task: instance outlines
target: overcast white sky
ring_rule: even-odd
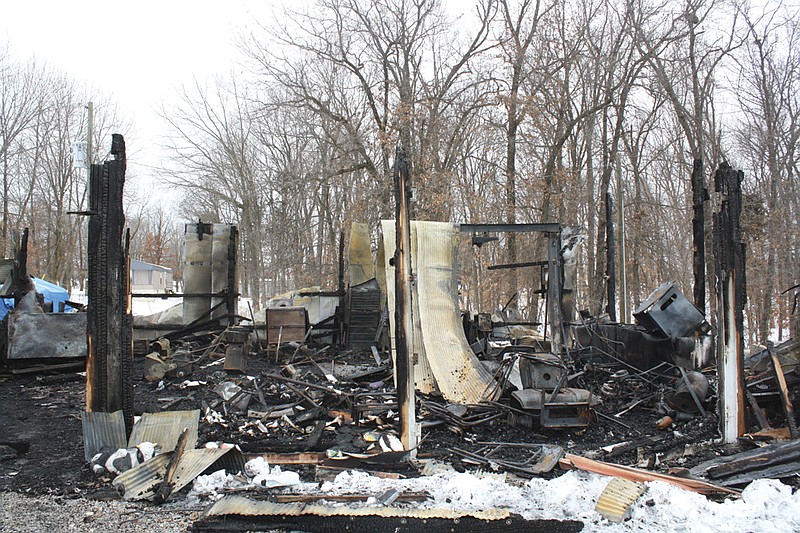
[[[266,13],[273,2],[250,0],[211,1],[207,0],[137,0],[126,2],[102,0],[3,0],[0,4],[0,43],[9,42],[14,57],[23,58],[33,56],[116,102],[121,113],[131,121],[133,129],[128,145],[131,173],[140,182],[152,175],[150,168],[159,163],[158,137],[163,134],[157,112],[162,102],[169,103],[175,96],[176,88],[192,82],[193,76],[202,79],[217,73],[224,74],[230,71],[239,57],[236,47],[236,40],[246,25],[252,25],[254,13]]]

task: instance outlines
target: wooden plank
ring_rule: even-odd
[[[752,411],[754,415],[758,422],[759,426],[762,430],[767,430],[771,428],[767,419],[757,401],[749,389],[745,388],[745,394]]]
[[[254,456],[247,456],[250,460],[254,457],[264,457],[270,465],[285,465],[289,464],[304,465],[314,465],[320,463],[327,458],[326,452],[301,452],[299,453],[272,453],[258,454]]]
[[[772,360],[774,372],[779,387],[781,399],[792,439],[798,439],[799,435],[793,405],[789,397],[788,389],[782,367],[776,352],[772,343],[768,343],[768,350]]]

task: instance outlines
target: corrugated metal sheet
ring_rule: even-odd
[[[388,305],[391,342],[392,347],[391,354],[394,362],[396,357],[395,346],[395,332],[396,328],[394,316],[395,302],[395,269],[389,263],[394,257],[396,245],[394,221],[385,220],[380,222],[382,229],[381,246],[384,272],[385,288]],[[417,391],[428,394],[438,391],[435,378],[431,370],[426,357],[425,348],[420,331],[415,330],[412,337],[413,345],[413,351],[419,356],[415,368],[415,386]],[[415,256],[412,253],[412,271],[416,271]],[[414,232],[414,222],[412,222],[412,239]],[[416,317],[416,309],[412,308]],[[412,300],[416,301],[415,295]],[[396,374],[396,363],[394,366]],[[397,379],[395,374],[395,383]]]
[[[92,457],[106,447],[116,450],[127,446],[127,442],[123,412],[119,410],[112,413],[98,412],[82,412],[82,421],[85,458],[86,462],[91,461]]]
[[[413,255],[417,258],[415,271],[417,278],[415,295],[419,302],[419,318],[428,361],[439,388],[449,402],[478,403],[485,398],[486,391],[494,388],[492,374],[476,357],[466,340],[456,298],[457,290],[456,253],[459,230],[456,224],[437,222],[416,222],[412,227],[412,234],[417,233]]]
[[[160,454],[145,462],[127,471],[115,478],[112,484],[122,496],[126,500],[138,500],[150,498],[154,495],[165,474],[168,464],[173,452],[168,452]]]
[[[600,496],[596,504],[595,510],[604,517],[613,522],[621,522],[624,518],[632,504],[643,494],[646,489],[645,484],[620,478],[614,478],[609,483]]]
[[[179,462],[173,478],[173,493],[178,491],[190,483],[198,476],[207,470],[214,471],[223,469],[231,473],[237,473],[244,470],[244,459],[240,451],[236,448],[223,449],[212,448],[187,450]],[[123,473],[113,481],[113,485],[125,500],[138,500],[149,499],[153,497],[165,475],[168,464],[173,452],[168,452],[159,455]]]
[[[200,410],[192,410],[190,411],[171,411],[160,413],[145,413],[134,426],[127,445],[132,447],[144,442],[150,442],[160,444],[162,453],[174,450],[178,440],[184,428],[189,428],[187,448],[195,448],[197,441]]]
[[[349,287],[357,286],[375,278],[375,268],[373,260],[370,238],[369,226],[367,224],[354,222],[351,226],[348,255],[348,271]]]
[[[330,516],[368,516],[428,519],[455,519],[470,517],[482,520],[502,520],[507,518],[511,515],[507,509],[492,509],[481,511],[470,512],[436,508],[425,509],[398,507],[365,507],[335,506],[316,504],[300,503],[277,503],[261,500],[252,500],[242,496],[234,495],[228,495],[219,500],[206,510],[204,516],[222,516],[229,515],[252,516],[290,516],[311,515],[323,517]]]
[[[210,449],[203,449],[187,450],[181,459],[175,472],[173,492],[177,492],[190,483],[206,470],[215,471],[223,469],[230,473],[244,472],[244,460],[240,451],[235,448],[224,449],[212,448]]]

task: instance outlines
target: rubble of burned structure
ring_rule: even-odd
[[[426,493],[392,488],[392,493],[330,495],[320,488],[344,473],[361,472],[385,481],[414,479],[434,471],[497,471],[516,478],[556,478],[562,470],[577,469],[611,476],[620,481],[597,501],[597,512],[616,522],[646,489],[642,482],[659,480],[690,491],[730,497],[753,478],[790,476],[800,470],[794,443],[762,445],[770,440],[796,436],[793,422],[785,435],[773,429],[791,408],[791,397],[799,383],[789,347],[769,348],[749,360],[747,395],[762,431],[744,435],[734,447],[720,442],[712,330],[702,313],[671,283],[663,283],[633,312],[638,324],[621,324],[584,315],[573,321],[561,276],[551,275],[565,270],[562,228],[557,224],[469,226],[412,220],[410,230],[416,253],[411,256],[413,317],[409,338],[415,397],[414,421],[420,440],[411,448],[403,443],[404,404],[396,389],[398,367],[395,346],[394,223],[385,221],[375,270],[363,258],[341,291],[283,295],[265,312],[209,318],[210,304],[187,324],[145,343],[148,349],[134,360],[134,394],[140,419],[127,436],[120,414],[85,413],[86,461],[126,499],[162,502],[192,485],[192,497],[221,499],[196,527],[216,527],[221,519],[273,520],[298,511],[288,505],[334,499],[345,517],[367,521],[409,512],[409,502],[432,513],[425,518],[449,520]],[[525,231],[544,233],[549,258],[535,264],[544,270],[542,292],[547,296],[545,329],[491,314],[462,315],[457,306],[455,255],[459,233]],[[338,296],[339,306],[323,313],[320,299]],[[321,323],[340,326],[321,329],[326,337],[311,335]],[[458,515],[490,523],[493,517]],[[266,490],[273,503],[260,503]]]
[[[84,458],[99,490],[111,491],[124,500],[160,503],[181,498],[210,503],[195,531],[276,527],[328,532],[342,526],[391,531],[432,523],[443,530],[465,524],[475,529],[579,531],[580,520],[530,520],[494,503],[481,508],[444,505],[434,486],[459,474],[502,477],[502,487],[557,479],[571,469],[613,478],[593,504],[603,520],[622,521],[653,480],[716,498],[736,498],[752,480],[793,478],[800,472],[794,404],[800,391],[800,351],[794,341],[764,348],[745,360],[739,391],[749,409],[745,428],[731,441],[723,438],[727,410],[720,392],[737,388],[716,370],[724,358],[715,326],[671,281],[662,284],[634,310],[635,325],[575,312],[575,255],[582,241],[580,229],[554,224],[463,224],[409,220],[407,227],[383,220],[375,259],[367,226],[355,225],[350,243],[348,273],[340,272],[337,290],[308,289],[276,296],[261,310],[238,306],[236,226],[198,222],[185,227],[186,293],[157,295],[181,300],[174,307],[151,317],[131,317],[126,305],[114,306],[113,322],[90,313],[86,409],[81,415]],[[543,258],[488,269],[539,268],[542,325],[504,312],[464,312],[458,307],[458,249],[462,235],[479,247],[496,241],[504,233],[533,233],[543,249]],[[127,283],[113,283],[114,272],[126,272],[120,225],[112,236],[121,258],[89,263],[104,285],[91,287],[95,298],[112,293],[118,303],[134,298]],[[124,144],[118,145],[116,172],[124,172]],[[410,252],[400,263],[397,251],[400,238]],[[105,176],[96,168],[95,182]]]

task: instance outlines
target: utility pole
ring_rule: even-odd
[[[616,160],[617,202],[617,226],[619,238],[619,264],[620,294],[620,322],[624,323],[628,322],[627,288],[626,267],[625,231],[624,206],[621,165],[619,153],[616,153]]]
[[[87,172],[91,171],[93,144],[92,144],[94,113],[93,106],[93,102],[89,101],[87,105],[88,116],[87,121],[87,135],[86,150],[87,148],[86,158]]]

